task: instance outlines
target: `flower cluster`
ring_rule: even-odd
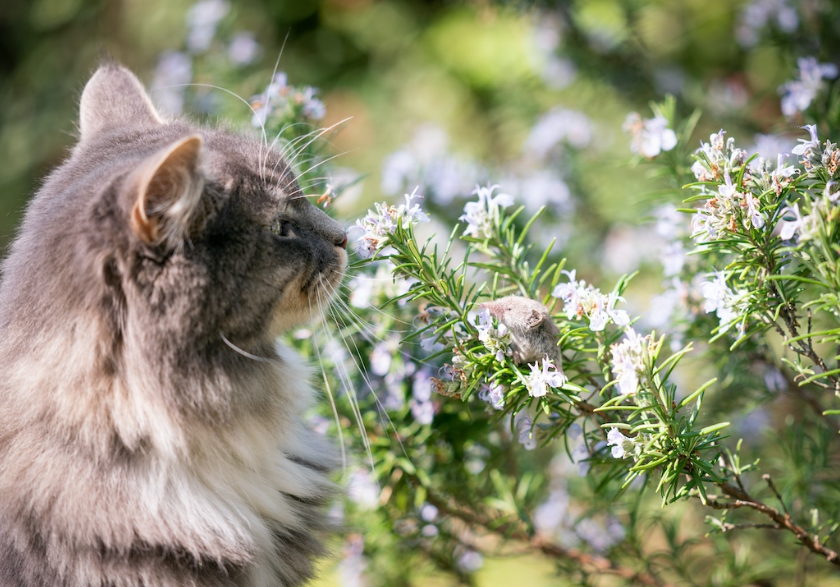
[[[531,397],[542,397],[547,394],[549,388],[558,388],[567,382],[567,378],[562,371],[558,371],[552,361],[546,357],[540,363],[539,361],[529,365],[531,370],[530,374],[525,377],[525,382],[528,392]]]
[[[717,192],[711,191],[708,186],[701,186],[701,193],[710,196],[704,206],[698,210],[693,221],[694,237],[701,242],[718,238],[725,231],[736,232],[740,224],[748,228],[762,229],[765,225],[767,220],[760,197],[756,195],[745,185],[753,179],[748,170],[743,168],[747,155],[745,151],[736,147],[732,138],[725,139],[725,130],[711,135],[709,143],[702,143],[695,155],[696,162],[692,165],[692,170],[699,182],[718,182]],[[764,174],[756,181],[760,181],[766,175],[774,187],[780,191],[796,170],[784,165],[781,156],[776,171],[765,173],[767,165],[762,163],[759,172]]]
[[[632,112],[627,117],[622,128],[631,135],[631,150],[648,158],[653,158],[663,151],[668,151],[674,148],[678,142],[675,132],[668,127],[668,121],[660,114],[651,119],[642,119],[638,113]]]
[[[618,382],[619,392],[623,395],[632,395],[638,392],[640,377],[644,374],[646,352],[652,342],[650,335],[642,337],[631,328],[628,328],[625,333],[625,338],[619,343],[613,344],[611,348],[612,354],[611,364],[612,370]]]
[[[501,323],[494,327],[494,320],[487,309],[481,308],[478,314],[478,320],[476,325],[479,340],[484,344],[485,348],[493,354],[497,362],[502,363],[506,355],[511,355],[512,351],[510,347],[511,339],[510,333],[505,325]]]
[[[513,202],[513,198],[507,194],[492,195],[498,185],[492,185],[485,187],[477,186],[472,195],[478,195],[478,202],[468,202],[464,208],[464,214],[458,219],[467,222],[468,226],[464,232],[464,236],[473,236],[477,238],[490,238],[493,234],[494,223],[498,223],[500,215],[500,208],[509,207]]]
[[[727,285],[725,272],[717,271],[713,280],[702,282],[701,287],[701,292],[706,301],[704,308],[707,313],[715,312],[720,322],[720,331],[725,332],[746,312],[747,302],[747,292],[740,290],[736,293]],[[742,320],[737,326],[739,332],[743,333],[744,324]]]
[[[422,199],[422,196],[416,194],[417,188],[413,192],[405,195],[406,204],[394,206],[383,203],[376,203],[373,211],[369,210],[366,216],[358,220],[356,224],[364,233],[358,240],[356,251],[362,258],[368,259],[376,252],[383,249],[388,244],[388,237],[399,227],[405,229],[417,222],[428,222],[429,218],[420,208],[418,203],[413,203],[415,199]]]
[[[794,116],[798,112],[805,111],[817,95],[824,85],[823,79],[832,79],[838,76],[838,67],[833,64],[821,64],[813,57],[798,58],[798,79],[787,82],[778,89],[782,92],[781,107],[783,114],[788,117]]]
[[[254,111],[251,124],[256,127],[263,127],[270,114],[276,113],[283,119],[316,121],[323,119],[326,113],[324,104],[317,96],[317,90],[309,86],[297,87],[289,85],[286,74],[281,72],[275,75],[273,80],[266,88],[264,92],[251,98],[251,105]]]
[[[585,317],[589,320],[589,327],[594,332],[603,331],[609,320],[619,326],[628,326],[630,321],[627,311],[615,309],[615,304],[619,301],[624,302],[624,300],[614,292],[604,296],[600,290],[582,280],[576,280],[576,270],[561,272],[569,277],[569,283],[558,284],[552,292],[552,296],[563,300],[566,314],[568,319],[579,319]]]

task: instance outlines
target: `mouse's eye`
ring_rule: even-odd
[[[269,229],[275,234],[282,237],[291,237],[295,236],[293,231],[291,227],[291,223],[284,219],[278,218],[274,222]]]

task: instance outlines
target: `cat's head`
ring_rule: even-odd
[[[305,198],[284,158],[259,139],[247,138],[225,130],[194,126],[181,120],[165,121],[156,111],[141,84],[131,72],[113,63],[101,66],[83,90],[80,109],[80,138],[69,159],[50,176],[31,204],[17,240],[4,267],[4,322],[10,326],[9,306],[21,316],[26,305],[26,328],[42,331],[47,337],[62,321],[103,320],[115,334],[113,345],[122,345],[128,336],[135,344],[156,346],[163,355],[168,347],[199,349],[225,343],[258,355],[281,332],[313,317],[332,295],[343,275],[347,263],[345,230]]]

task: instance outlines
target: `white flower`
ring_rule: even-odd
[[[794,220],[787,220],[783,218],[784,224],[780,232],[780,238],[783,240],[791,240],[797,231],[803,224],[803,218],[799,210],[798,201],[791,207],[786,207],[782,212],[782,216],[788,213],[794,214]]]
[[[612,447],[611,452],[613,458],[625,458],[633,456],[641,449],[634,439],[624,436],[617,427],[612,427],[607,434],[607,444]]]
[[[708,313],[715,312],[720,322],[720,331],[724,332],[730,328],[733,323],[746,308],[745,298],[745,292],[741,291],[735,294],[726,282],[726,274],[719,270],[712,281],[706,281],[700,284],[701,293],[705,300],[704,310]]]
[[[760,229],[764,226],[765,222],[763,214],[759,211],[760,201],[750,193],[745,193],[745,199],[747,206],[749,218],[754,228]]]
[[[797,60],[799,69],[798,74],[799,79],[787,82],[779,88],[783,95],[781,101],[781,108],[784,115],[790,117],[801,111],[806,110],[823,86],[822,80],[836,77],[838,73],[837,65],[831,64],[819,64],[815,57],[804,57]]]
[[[596,288],[582,280],[576,281],[576,270],[570,271],[561,271],[570,278],[569,283],[558,284],[552,292],[552,296],[563,300],[566,314],[568,319],[588,317],[590,330],[595,331],[602,331],[610,320],[620,326],[627,326],[630,321],[629,316],[625,310],[615,310],[615,303],[625,300],[613,292],[605,296]]]
[[[797,139],[801,144],[796,146],[792,149],[792,153],[798,155],[804,155],[806,152],[815,148],[819,149],[819,142],[816,125],[806,125],[800,128],[808,131],[810,136],[810,140],[801,139]]]
[[[562,386],[568,379],[562,371],[558,371],[551,360],[546,357],[542,361],[542,365],[538,362],[529,365],[531,373],[525,378],[526,386],[531,397],[542,397],[546,395],[549,387],[558,388]]]
[[[628,115],[622,128],[631,134],[631,152],[639,153],[648,158],[656,157],[661,151],[669,151],[677,145],[677,137],[672,129],[667,128],[668,122],[663,116],[657,115],[651,119],[642,119],[638,113],[633,112]]]
[[[381,249],[388,243],[389,236],[399,227],[407,229],[416,222],[429,222],[428,218],[416,203],[412,205],[413,200],[423,198],[416,194],[417,187],[413,192],[405,195],[406,204],[398,206],[391,206],[386,203],[375,203],[373,211],[369,209],[366,216],[356,221],[356,228],[361,229],[364,233],[358,240],[356,251],[363,258],[368,258]]]
[[[468,202],[464,208],[464,214],[458,219],[468,223],[468,227],[464,232],[464,236],[474,236],[478,238],[488,238],[492,236],[494,223],[499,221],[500,213],[499,207],[506,208],[513,204],[512,196],[505,194],[491,195],[498,185],[484,187],[476,186],[476,189],[471,193],[478,196],[478,202]]]
[[[482,307],[478,313],[478,321],[476,325],[479,340],[484,344],[485,348],[493,354],[497,362],[503,363],[504,357],[512,352],[510,348],[511,336],[506,326],[500,323],[498,327],[494,327],[493,318],[487,309]]]
[[[611,348],[612,354],[611,364],[613,373],[617,378],[620,395],[631,395],[637,393],[639,386],[639,379],[644,370],[645,347],[651,343],[649,336],[642,337],[631,328],[625,330],[625,338],[619,343],[613,344]]]

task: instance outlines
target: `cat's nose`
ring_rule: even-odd
[[[340,242],[336,242],[335,245],[341,247],[341,248],[346,250],[348,242],[347,234],[343,232]]]

